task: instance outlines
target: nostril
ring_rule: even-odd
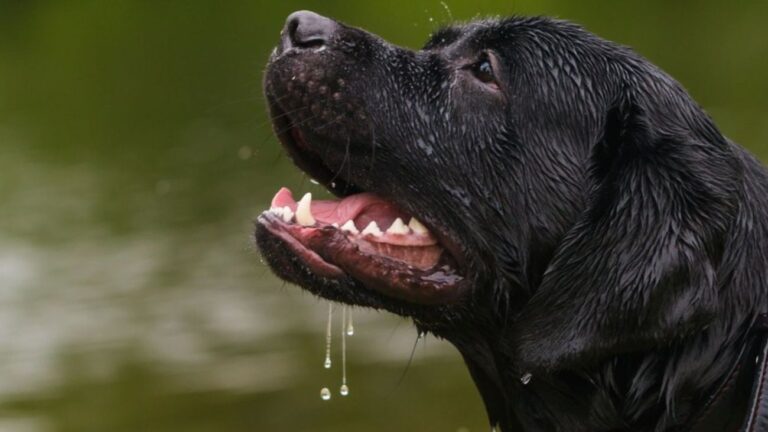
[[[296,43],[296,31],[299,25],[299,21],[298,19],[294,19],[290,20],[290,19],[286,22],[285,31],[284,29],[285,32],[289,37],[292,43]]]
[[[332,20],[310,11],[297,11],[288,16],[285,26],[284,31],[292,45],[305,48],[325,45],[333,35],[337,28],[337,24]]]

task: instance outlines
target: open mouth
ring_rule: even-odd
[[[297,166],[342,198],[331,200],[313,200],[309,193],[297,202],[289,189],[283,188],[274,195],[270,209],[259,215],[258,224],[276,238],[316,276],[331,279],[353,278],[367,288],[389,297],[420,304],[442,304],[456,302],[465,291],[466,282],[460,271],[460,262],[453,242],[446,241],[443,235],[428,228],[415,216],[403,210],[401,206],[374,193],[364,191],[345,179],[341,178],[324,165],[301,130],[290,126],[290,121],[273,105],[273,116],[277,130],[281,131],[281,123],[288,125],[278,135]]]
[[[348,275],[360,281],[365,285],[387,295],[421,303],[444,302],[452,296],[452,289],[463,279],[455,272],[455,265],[434,237],[419,221],[396,208],[393,204],[368,193],[355,194],[340,200],[313,201],[308,193],[299,202],[295,201],[290,190],[283,188],[273,197],[272,206],[260,219],[267,229],[282,240],[316,275],[332,278]]]

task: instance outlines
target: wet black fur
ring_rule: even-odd
[[[389,310],[412,318],[419,328],[451,341],[463,356],[486,404],[491,421],[505,431],[667,431],[686,425],[731,367],[753,319],[766,308],[766,246],[768,242],[768,180],[765,169],[742,148],[726,139],[708,116],[677,82],[633,51],[597,37],[573,24],[542,18],[515,18],[475,22],[438,31],[420,52],[395,47],[366,32],[342,25],[323,53],[299,53],[273,58],[267,72],[264,89],[274,105],[304,128],[335,181],[337,194],[364,189],[391,198],[462,245],[466,262],[462,271],[473,282],[470,294],[456,306],[424,307],[386,298],[351,280],[333,281],[315,277],[260,227],[256,237],[266,258],[280,276],[331,299]],[[483,50],[492,50],[499,59],[496,70],[500,91],[496,93],[474,78],[470,68]],[[520,381],[527,372],[533,376],[527,386]],[[329,186],[328,173],[316,172]]]

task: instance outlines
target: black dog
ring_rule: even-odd
[[[540,17],[481,21],[439,30],[420,52],[396,47],[373,35],[310,12],[291,14],[266,71],[265,91],[277,133],[296,164],[343,200],[296,203],[288,190],[281,190],[257,223],[255,239],[276,274],[330,300],[388,310],[412,318],[418,328],[451,341],[461,353],[483,397],[492,424],[506,431],[673,431],[766,430],[761,396],[762,374],[749,401],[754,375],[763,373],[761,317],[766,308],[768,225],[768,179],[765,169],[742,148],[724,138],[710,118],[672,78],[629,49],[601,39],[573,24]]]

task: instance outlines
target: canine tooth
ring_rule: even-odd
[[[380,236],[384,234],[382,232],[375,221],[371,221],[362,232],[363,235],[366,235],[371,234],[375,236]]]
[[[408,226],[415,234],[424,235],[425,235],[429,233],[428,229],[420,222],[415,218],[413,217],[409,220]]]
[[[405,225],[401,218],[396,218],[389,228],[386,231],[386,233],[391,234],[401,234],[405,235],[410,233],[409,227]]]
[[[287,223],[292,221],[294,214],[290,207],[286,206],[281,209],[281,213],[283,220]]]
[[[312,195],[308,191],[301,199],[298,203],[296,212],[295,214],[297,223],[303,226],[310,226],[315,224],[315,220],[311,212]]]
[[[359,234],[359,232],[353,221],[350,219],[340,227],[342,231],[347,231],[354,234]]]
[[[334,222],[334,223],[331,224],[331,226],[337,229],[339,228],[339,224]]]

